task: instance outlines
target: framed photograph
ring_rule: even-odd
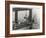
[[[44,30],[45,26],[45,9],[44,5],[45,7],[44,3],[40,3],[32,2],[27,2],[13,1],[6,1],[5,4],[5,36],[8,37],[15,37],[22,36],[26,36],[39,35],[44,35],[45,33],[45,28]]]

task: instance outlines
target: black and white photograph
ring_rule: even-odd
[[[11,4],[10,7],[10,30],[13,31],[14,34],[14,32],[18,34],[18,33],[22,33],[25,32],[23,33],[30,32],[28,33],[32,32],[30,33],[34,32],[32,33],[37,32],[42,32],[42,6],[29,5],[23,5],[15,4]]]
[[[32,15],[33,9],[23,8],[13,8],[12,18],[12,22],[13,30],[28,30],[35,29],[39,29],[40,22],[40,18],[37,18],[37,14],[34,14],[33,18]]]

